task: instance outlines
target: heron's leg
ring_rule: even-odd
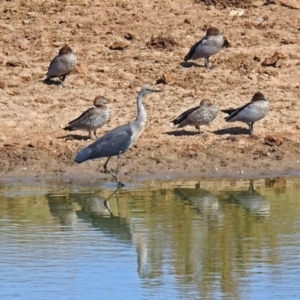
[[[88,130],[89,132],[89,134],[88,138],[91,139],[92,139],[92,135],[90,130]]]
[[[104,171],[105,173],[109,173],[117,182],[117,187],[120,188],[124,186],[125,186],[119,179],[119,162],[120,154],[118,154],[117,161],[116,175],[115,175],[111,172],[108,170],[107,170],[106,166],[110,158],[111,157],[109,157],[104,166]]]
[[[200,126],[195,126],[195,128],[199,131],[199,135],[201,135]]]
[[[255,192],[254,188],[254,184],[253,179],[251,179],[249,185],[249,191],[250,193],[254,193]]]
[[[94,130],[94,134],[96,138],[97,140],[98,138],[98,137],[96,133],[96,130]]]
[[[122,183],[119,179],[119,164],[120,154],[118,154],[117,159],[117,166],[116,173],[117,185],[118,187],[122,187],[126,185]]]
[[[107,169],[107,165],[111,157],[112,156],[108,157],[108,158],[105,163],[103,167],[104,167],[104,173],[110,173]]]

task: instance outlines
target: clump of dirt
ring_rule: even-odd
[[[203,2],[205,5],[210,6],[215,6],[222,9],[229,7],[245,8],[249,8],[252,4],[253,0],[196,0],[196,2]]]
[[[281,60],[285,58],[283,54],[279,52],[276,51],[273,55],[265,58],[264,61],[260,64],[263,66],[265,66],[270,67],[268,66],[276,67],[280,67],[280,64]]]
[[[110,50],[118,50],[120,51],[124,50],[129,47],[129,44],[123,41],[116,41],[112,43],[109,47]]]
[[[154,37],[152,36],[150,40],[146,44],[148,48],[162,49],[166,49],[170,50],[174,48],[174,47],[178,45],[174,38],[170,36],[166,37],[160,36]]]

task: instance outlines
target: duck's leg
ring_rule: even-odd
[[[209,61],[209,57],[205,57],[205,67],[209,69],[213,69],[214,67],[215,66],[211,65]]]

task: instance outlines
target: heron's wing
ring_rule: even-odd
[[[133,135],[131,124],[125,124],[114,129],[108,132],[90,145],[80,151],[75,158],[76,162],[80,163],[84,161],[97,158],[114,156],[124,152],[129,149],[133,141],[132,137]]]
[[[191,113],[200,108],[200,106],[198,106],[193,108],[192,108],[184,112],[176,118],[175,119],[171,121],[174,125],[178,125],[179,124],[188,117]]]

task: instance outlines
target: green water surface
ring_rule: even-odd
[[[254,181],[224,181],[220,180],[192,181],[147,182],[129,186],[120,190],[94,183],[43,180],[35,182],[1,181],[0,191],[0,299],[290,299],[297,299],[300,294],[300,178],[287,179],[263,179]]]

